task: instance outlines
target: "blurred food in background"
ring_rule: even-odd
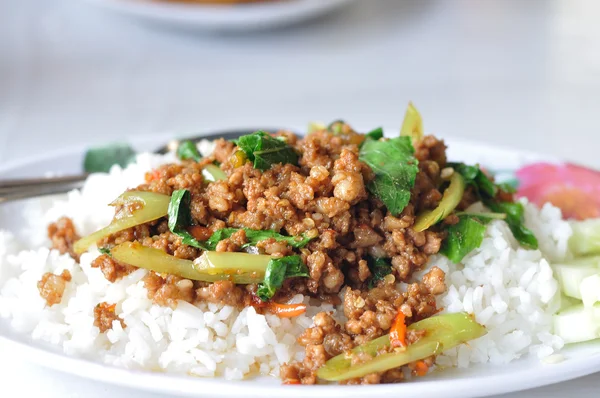
[[[189,3],[201,4],[216,5],[228,5],[233,4],[250,3],[269,2],[282,1],[286,0],[154,0],[157,1],[166,2]]]

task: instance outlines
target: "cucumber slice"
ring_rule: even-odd
[[[599,273],[600,269],[599,267],[600,257],[590,257],[576,260],[567,264],[557,264],[553,266],[557,278],[561,287],[562,292],[567,296],[574,298],[581,299],[580,285],[584,279],[592,275]]]
[[[573,232],[573,233],[569,241],[569,246],[572,252],[577,256],[595,254],[600,254],[600,218],[590,219],[584,221],[570,222]]]
[[[596,273],[583,279],[580,284],[580,291],[584,307],[592,307],[595,303],[600,301],[600,274]]]
[[[581,305],[582,304],[581,300],[578,300],[571,297],[569,297],[561,293],[560,298],[560,304],[558,313],[566,310],[577,305]]]
[[[592,307],[586,308],[582,305],[576,305],[553,316],[554,333],[561,337],[565,343],[574,343],[592,340],[600,337],[600,306],[597,305]]]

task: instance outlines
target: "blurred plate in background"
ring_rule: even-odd
[[[354,0],[282,0],[260,1],[236,4],[203,4],[170,0],[87,0],[88,3],[143,21],[152,22],[176,28],[217,31],[240,31],[255,30],[285,26],[304,21],[330,12]]]

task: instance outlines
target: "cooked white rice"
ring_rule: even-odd
[[[100,253],[94,248],[82,255],[79,266],[68,256],[46,248],[49,244],[45,235],[46,225],[62,216],[71,217],[80,234],[87,234],[109,223],[114,212],[106,205],[126,188],[142,184],[145,172],[163,163],[176,161],[172,153],[164,156],[144,154],[137,156],[137,162],[123,170],[116,166],[107,174],[92,174],[81,191],[70,192],[66,199],[38,199],[27,207],[28,223],[13,233],[0,230],[0,317],[8,318],[15,329],[36,339],[60,346],[65,353],[95,359],[108,364],[130,368],[187,373],[206,377],[222,376],[228,379],[240,379],[249,374],[278,374],[279,365],[303,357],[303,349],[295,342],[297,336],[312,323],[311,317],[320,311],[336,311],[331,305],[309,306],[306,314],[292,319],[281,319],[273,315],[259,315],[252,307],[240,311],[228,306],[212,304],[193,305],[181,301],[175,310],[155,305],[148,298],[142,280],[147,271],[140,269],[111,285],[91,263]],[[429,263],[446,270],[449,289],[438,304],[449,312],[465,311],[474,313],[478,321],[489,329],[486,336],[447,352],[438,358],[438,365],[466,367],[473,363],[507,363],[528,353],[543,358],[562,348],[563,342],[551,331],[551,316],[558,307],[558,287],[548,261],[560,261],[568,255],[567,243],[571,230],[558,209],[548,204],[539,210],[525,201],[527,226],[535,231],[541,250],[527,251],[518,246],[504,221],[490,222],[483,245],[466,257],[461,265],[455,265],[442,256],[434,256]],[[45,272],[61,273],[65,269],[72,273],[72,283],[68,283],[61,303],[47,308],[37,289],[37,283]],[[113,329],[102,335],[94,325],[93,308],[100,302],[117,303],[117,310],[127,326],[124,330],[118,321],[113,322]],[[211,146],[204,142],[199,149],[210,153]],[[308,302],[308,298],[299,295],[294,300]]]

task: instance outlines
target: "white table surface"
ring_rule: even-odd
[[[451,0],[438,1],[363,0],[331,16],[298,27],[272,32],[237,35],[200,35],[156,29],[101,12],[75,0],[1,0],[0,5],[0,163],[72,145],[116,141],[144,133],[169,132],[177,134],[221,127],[273,125],[302,125],[311,120],[345,119],[362,128],[400,124],[407,101],[414,100],[424,116],[426,131],[543,152],[599,167],[598,147],[600,143],[600,1],[554,1],[517,0],[509,1]],[[0,355],[2,389],[13,393],[5,396],[72,397],[147,397],[151,395],[91,382],[22,363],[4,351]],[[596,397],[600,386],[600,377],[591,376],[574,381],[505,396],[509,398],[538,397]]]

